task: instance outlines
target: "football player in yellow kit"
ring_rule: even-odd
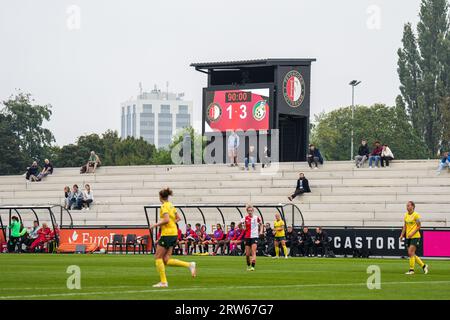
[[[279,247],[280,243],[281,243],[283,250],[284,255],[287,260],[288,256],[288,253],[286,243],[285,228],[285,224],[279,213],[278,212],[275,216],[276,219],[274,223],[274,227],[275,237],[274,241],[275,247],[275,254],[276,254],[274,258],[279,258]]]
[[[421,225],[420,216],[415,210],[415,203],[412,201],[408,201],[407,206],[407,211],[404,216],[404,223],[400,239],[406,238],[406,245],[408,250],[409,262],[409,271],[405,273],[409,275],[414,274],[415,263],[417,263],[423,270],[426,275],[428,272],[428,266],[416,255],[416,251],[420,244],[421,236],[420,231]]]
[[[153,287],[163,288],[168,286],[168,284],[165,272],[165,266],[175,266],[188,268],[190,270],[192,277],[196,277],[196,262],[187,262],[171,258],[172,253],[178,237],[178,232],[177,223],[180,219],[175,207],[173,205],[169,200],[169,196],[173,195],[172,190],[168,188],[160,190],[159,195],[161,204],[160,211],[160,221],[150,227],[151,229],[159,227],[161,228],[161,236],[158,242],[155,255],[155,262],[156,268],[160,276],[160,282],[154,285]]]

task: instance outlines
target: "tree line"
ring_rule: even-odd
[[[82,166],[87,161],[90,151],[94,150],[100,157],[104,166],[171,164],[171,147],[167,149],[158,149],[141,138],[137,139],[132,137],[121,139],[116,131],[108,130],[102,134],[92,134],[81,136],[74,143],[60,147],[56,145],[54,136],[50,130],[43,127],[44,122],[49,122],[52,114],[52,105],[36,105],[30,94],[24,93],[20,93],[4,101],[0,113],[0,175],[23,173],[32,161],[38,161],[41,165],[46,158],[50,159],[55,167],[75,167]]]
[[[397,158],[409,159],[420,158],[436,158],[445,151],[450,150],[450,40],[449,5],[448,0],[422,0],[419,15],[420,19],[415,31],[411,23],[406,23],[403,31],[402,46],[398,51],[398,66],[397,70],[400,82],[400,93],[395,102],[395,106],[389,107],[385,105],[376,104],[372,106],[356,106],[355,115],[352,123],[350,107],[346,107],[316,116],[312,131],[311,141],[319,146],[327,159],[332,160],[342,160],[350,158],[351,127],[354,126],[354,143],[356,147],[362,138],[366,138],[370,142],[377,140],[390,145]]]

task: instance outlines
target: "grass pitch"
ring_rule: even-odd
[[[194,299],[275,299],[279,300],[296,299],[450,299],[450,261],[438,260],[426,260],[430,267],[430,274],[424,275],[418,266],[414,276],[403,275],[408,268],[408,261],[400,259],[306,258],[274,259],[263,257],[258,258],[255,272],[247,272],[244,257],[180,257],[186,261],[196,261],[198,266],[198,275],[196,279],[192,279],[187,269],[170,267],[166,268],[169,285],[168,289],[155,289],[150,286],[159,281],[154,265],[154,256],[95,255],[0,254],[0,300],[13,299]],[[66,273],[69,265],[78,265],[81,270],[81,290],[69,290],[65,284],[70,274]],[[371,265],[378,265],[381,270],[381,290],[369,290],[366,285],[369,275],[366,268]]]

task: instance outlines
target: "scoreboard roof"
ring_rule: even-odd
[[[268,66],[287,65],[291,66],[300,65],[309,65],[317,59],[303,58],[304,59],[283,58],[276,58],[274,59],[257,59],[249,60],[233,61],[213,62],[195,63],[191,63],[190,67],[195,67],[196,70],[207,69],[224,69],[246,67],[255,67]]]

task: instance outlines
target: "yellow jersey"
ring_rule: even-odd
[[[284,222],[281,218],[279,221],[275,221],[274,224],[274,230],[276,231],[275,236],[276,237],[285,237],[285,230],[284,226],[285,226]],[[282,230],[277,230],[278,228],[282,228]]]
[[[418,227],[417,222],[420,221],[421,217],[418,213],[414,211],[412,214],[406,213],[405,214],[404,218],[404,222],[406,226],[406,238],[409,238],[409,234]],[[410,238],[414,239],[417,238],[421,238],[420,231],[418,231]]]
[[[161,226],[161,236],[178,236],[178,229],[176,223],[176,216],[177,212],[175,207],[173,206],[171,202],[167,201],[162,204],[160,208],[160,219],[163,219],[165,214],[169,214],[169,222],[166,224]]]

